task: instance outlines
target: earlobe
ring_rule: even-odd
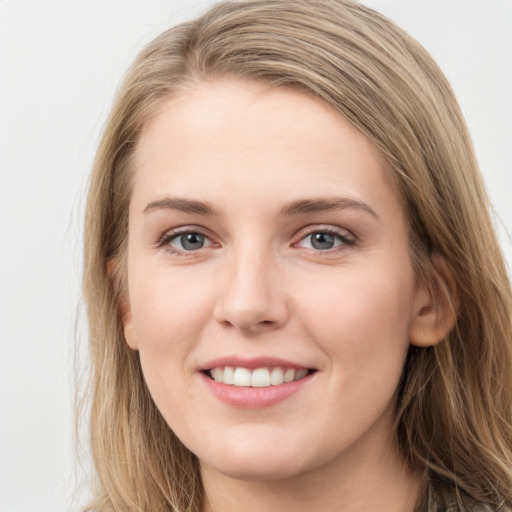
[[[127,294],[126,286],[119,282],[120,276],[119,263],[117,259],[112,259],[107,262],[107,272],[113,284],[118,305],[120,315],[123,325],[123,330],[126,343],[132,350],[138,350],[138,342],[133,322],[133,318]]]
[[[133,323],[131,319],[128,321],[123,320],[124,330],[124,336],[127,344],[131,349],[136,350],[139,348],[138,341]],[[131,318],[131,312],[130,315]]]
[[[139,347],[136,332],[133,321],[133,317],[130,305],[125,293],[120,293],[120,312],[123,325],[123,329],[125,340],[127,344],[130,348],[137,351]]]
[[[410,327],[410,344],[420,347],[425,347],[437,344],[446,337],[455,324],[459,303],[456,283],[446,262],[438,253],[431,256],[431,275],[430,286],[425,286],[418,289],[415,302],[415,306]]]

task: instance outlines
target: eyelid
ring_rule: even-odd
[[[202,252],[202,249],[208,249],[220,244],[215,242],[214,237],[208,229],[198,225],[183,225],[165,231],[158,239],[154,245],[158,248],[164,248],[170,252],[182,256],[190,256],[196,253]],[[326,255],[341,250],[340,248],[353,246],[358,242],[357,238],[353,233],[346,229],[338,226],[327,224],[313,224],[301,228],[293,237],[292,246],[296,246],[305,239],[315,233],[326,233],[337,237],[341,239],[342,243],[330,249],[323,250],[311,249],[316,253]],[[202,235],[210,242],[207,246],[193,251],[185,249],[181,250],[170,245],[170,241],[179,236],[188,233],[196,233]]]
[[[326,233],[340,238],[343,242],[340,246],[353,246],[357,241],[357,237],[347,229],[332,225],[318,224],[320,225],[310,225],[305,227],[298,231],[294,238],[296,240],[292,245],[297,245],[308,237],[315,233]],[[318,250],[316,252],[321,252],[326,253],[335,251],[339,245],[334,248],[322,251]]]
[[[208,230],[200,226],[194,225],[186,225],[166,230],[159,238],[154,245],[158,248],[165,248],[172,253],[182,255],[192,255],[192,253],[198,252],[202,249],[208,249],[216,244]],[[181,250],[170,245],[171,241],[181,235],[189,233],[195,233],[205,237],[210,243],[205,247],[193,251]]]

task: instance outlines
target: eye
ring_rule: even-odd
[[[354,241],[341,234],[326,230],[319,230],[310,233],[303,237],[297,245],[300,247],[312,249],[319,251],[327,251],[343,245],[353,245]]]
[[[204,235],[197,232],[190,231],[188,232],[184,232],[177,234],[171,235],[163,242],[167,245],[179,251],[187,251],[185,252],[195,251],[212,245],[212,242]]]

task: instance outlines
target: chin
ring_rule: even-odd
[[[293,466],[287,463],[274,460],[259,461],[245,460],[231,460],[217,462],[212,468],[223,475],[237,480],[254,481],[276,481],[291,478],[301,473],[301,469]],[[203,467],[203,462],[200,463]]]
[[[301,450],[297,449],[290,452],[277,449],[276,443],[268,443],[264,445],[253,443],[243,449],[225,446],[220,453],[211,453],[208,457],[200,458],[202,468],[208,466],[220,473],[231,478],[250,481],[273,481],[285,479],[295,476],[307,470],[308,463],[300,458]]]

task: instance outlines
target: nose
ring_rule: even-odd
[[[239,250],[226,260],[226,266],[221,274],[219,286],[219,291],[214,313],[216,320],[225,327],[236,328],[248,334],[256,334],[279,328],[287,322],[289,314],[283,277],[275,258],[270,254],[260,250],[256,251],[249,247]]]

